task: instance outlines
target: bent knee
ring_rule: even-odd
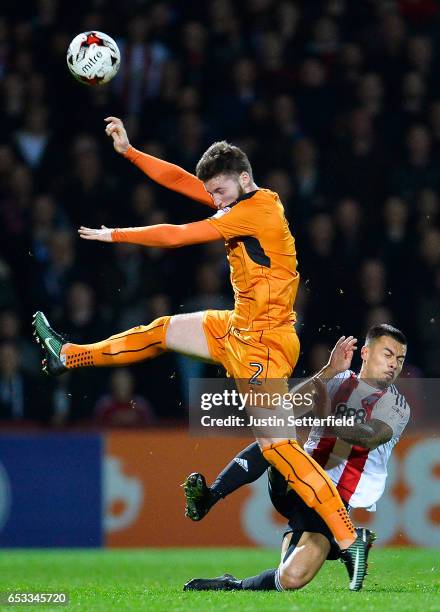
[[[299,589],[303,587],[309,583],[313,577],[313,575],[305,569],[299,568],[294,568],[290,569],[280,569],[279,576],[279,580],[282,587],[286,590],[292,590]]]

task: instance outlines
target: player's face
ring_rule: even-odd
[[[363,369],[365,374],[365,378],[371,380],[379,386],[384,387],[393,384],[401,372],[404,363],[407,347],[389,336],[381,336],[362,348]]]
[[[206,189],[211,195],[217,208],[221,209],[228,206],[234,202],[245,193],[244,187],[245,183],[243,175],[247,173],[242,173],[241,175],[231,174],[220,174],[210,179],[204,183]]]

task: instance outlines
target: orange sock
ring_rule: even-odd
[[[99,342],[81,345],[69,343],[62,346],[61,357],[65,366],[69,369],[83,367],[121,366],[147,360],[157,356],[166,350],[165,341],[166,332],[171,316],[162,316],[146,326],[138,326]]]
[[[303,500],[307,505],[315,510],[327,525],[337,541],[342,542],[348,540],[352,541],[356,536],[355,530],[344,505],[336,488],[331,480],[320,465],[309,455],[303,450],[295,440],[285,440],[262,450],[263,455],[285,478],[289,485]]]

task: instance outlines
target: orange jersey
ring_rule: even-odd
[[[115,230],[112,235],[114,241],[129,242],[151,246],[170,248],[218,240],[222,235],[226,242],[227,255],[231,269],[231,280],[235,296],[235,309],[230,321],[231,325],[238,329],[250,331],[268,330],[295,322],[293,307],[299,283],[295,245],[278,195],[267,189],[258,189],[243,196],[230,206],[218,211],[214,216],[206,220],[179,226],[166,224],[141,228],[128,228]],[[215,206],[202,181],[178,166],[146,154],[130,147],[125,156],[153,180],[166,187],[209,206]]]
[[[278,194],[267,189],[258,189],[239,198],[236,203],[219,211],[208,220],[225,237],[227,254],[231,272],[231,278],[235,299],[235,307],[231,322],[232,326],[241,330],[254,331],[268,330],[296,321],[293,307],[299,283],[299,274],[297,270],[295,243],[289,228]]]

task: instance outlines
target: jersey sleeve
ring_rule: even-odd
[[[400,437],[408,422],[410,414],[410,408],[404,397],[400,394],[389,391],[375,404],[371,414],[371,418],[380,420],[388,424],[393,429],[393,437]]]
[[[210,195],[206,190],[202,181],[195,176],[178,166],[142,152],[130,146],[124,156],[141,170],[145,174],[150,178],[159,184],[169,189],[177,192],[203,204],[215,209],[215,205]]]
[[[246,236],[255,236],[261,224],[261,220],[259,212],[254,204],[249,205],[244,201],[235,205],[231,208],[227,207],[220,210],[213,216],[207,219],[220,233],[224,238],[227,241],[237,237]]]
[[[351,370],[347,370],[338,374],[326,383],[328,395],[333,399],[334,395],[341,384],[352,374]]]
[[[130,228],[114,229],[112,233],[112,242],[122,242],[151,247],[168,248],[176,248],[189,245],[209,242],[222,239],[219,232],[204,220],[187,224],[181,225],[160,224],[151,226]]]

